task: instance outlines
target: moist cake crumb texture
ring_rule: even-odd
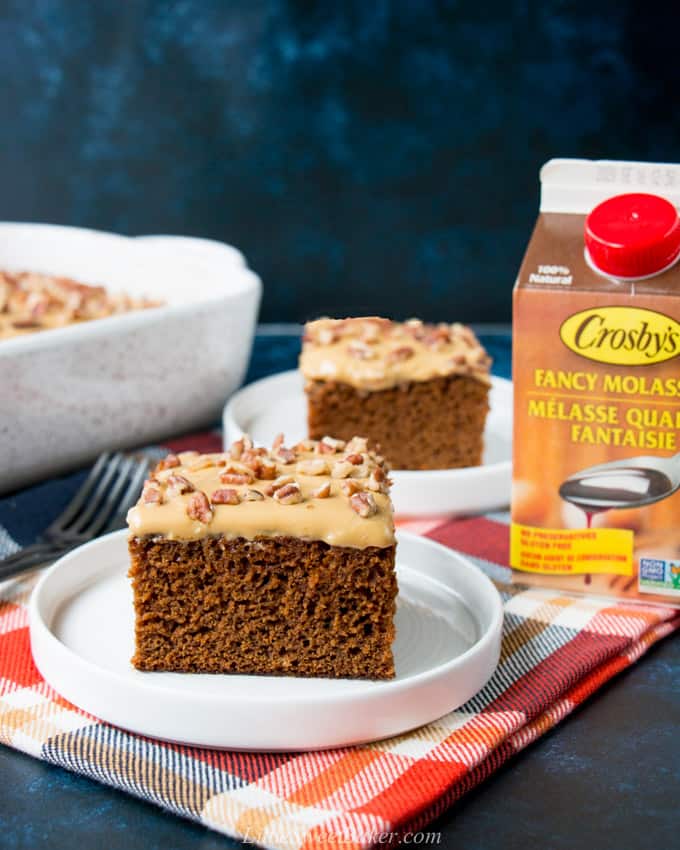
[[[304,376],[308,408],[308,434],[313,439],[330,432],[341,439],[358,432],[369,439],[369,446],[380,451],[394,469],[443,469],[478,465],[482,462],[484,426],[489,407],[488,398],[491,359],[470,329],[460,324],[429,325],[417,320],[400,323],[376,317],[342,319],[321,319],[307,324],[299,366]]]
[[[136,616],[136,650],[132,662],[139,670],[153,670],[384,679],[395,675],[391,647],[394,636],[393,618],[397,588],[393,565],[394,547],[353,549],[330,546],[320,541],[302,541],[292,537],[222,539],[213,537],[193,541],[171,542],[150,538],[133,538],[130,543]]]
[[[394,676],[392,650],[397,583],[394,570],[395,544],[388,478],[381,458],[368,450],[364,439],[304,441],[288,449],[279,436],[270,450],[256,447],[247,437],[234,443],[228,452],[200,455],[192,451],[166,457],[151,475],[136,506],[129,511],[131,576],[134,596],[136,649],[132,662],[140,670],[291,675],[382,679]]]

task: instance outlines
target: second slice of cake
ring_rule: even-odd
[[[460,324],[429,325],[417,320],[400,323],[376,317],[341,319],[322,319],[306,324],[300,368],[304,377],[308,406],[308,432],[313,439],[327,433],[343,438],[357,433],[369,438],[371,447],[379,449],[393,469],[441,469],[479,465],[482,459],[484,426],[489,406],[488,402],[490,358],[471,330]]]
[[[394,568],[396,548],[388,479],[380,458],[368,451],[364,439],[307,441],[287,449],[278,438],[270,450],[254,447],[247,437],[233,444],[229,452],[216,454],[184,453],[164,459],[147,482],[138,503],[129,513],[131,569],[134,599],[136,649],[132,663],[140,670],[265,674],[382,679],[394,677],[392,649],[397,584]]]

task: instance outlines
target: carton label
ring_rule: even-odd
[[[605,573],[626,576],[633,575],[633,532],[629,530],[602,528],[580,529],[548,529],[532,527],[514,523],[511,527],[511,562],[515,568],[523,571],[556,575]]]
[[[512,515],[510,557],[518,582],[561,590],[603,594],[638,601],[680,603],[680,261],[651,276],[628,280],[602,274],[587,259],[584,242],[587,215],[608,196],[599,165],[557,163],[545,169],[542,207],[517,278],[513,299],[513,374],[514,390]],[[615,170],[621,183],[625,170],[652,178],[656,167],[622,164]],[[676,188],[680,186],[680,166],[671,166]],[[666,198],[680,208],[680,190]],[[612,186],[612,196],[626,187]]]
[[[672,359],[680,354],[680,323],[662,313],[647,309],[628,306],[604,306],[580,311],[566,319],[560,329],[560,339],[572,352],[593,361],[611,365],[636,366],[656,364]]]

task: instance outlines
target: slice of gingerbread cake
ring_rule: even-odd
[[[271,450],[256,448],[247,437],[235,442],[228,452],[216,454],[181,453],[160,462],[128,516],[130,569],[134,599],[136,649],[132,662],[138,670],[288,675],[346,678],[388,679],[394,676],[392,649],[397,583],[395,573],[395,538],[388,479],[381,458],[368,450],[365,439],[304,441],[288,449],[278,437]]]
[[[417,470],[452,468],[479,465],[482,459],[484,426],[489,406],[490,371],[491,359],[470,328],[459,324],[426,324],[418,319],[400,323],[376,317],[342,319],[321,319],[306,324],[300,361],[308,404],[308,432],[311,439],[330,434],[345,439],[356,433],[368,437],[370,448],[379,449],[392,468]]]

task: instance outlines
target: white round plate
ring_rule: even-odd
[[[406,532],[398,534],[398,573],[397,636],[394,647],[397,678],[383,682],[288,677],[137,672],[129,663],[133,650],[133,611],[125,530],[102,537],[64,556],[41,579],[31,598],[29,622],[33,655],[39,671],[58,693],[84,710],[112,724],[148,736],[192,745],[247,750],[286,751],[336,747],[390,737],[434,720],[464,703],[486,683],[498,663],[503,615],[499,594],[487,577],[463,557],[436,543]]]
[[[482,466],[426,471],[394,470],[391,474],[393,481],[391,495],[395,511],[400,516],[434,516],[484,512],[504,508],[510,503],[513,399],[511,381],[492,376],[489,411],[484,436],[485,449]],[[298,370],[290,370],[252,383],[233,395],[223,411],[223,430],[225,447],[247,432],[256,443],[269,445],[278,432],[283,432],[289,445],[307,437],[306,408],[302,377]]]

